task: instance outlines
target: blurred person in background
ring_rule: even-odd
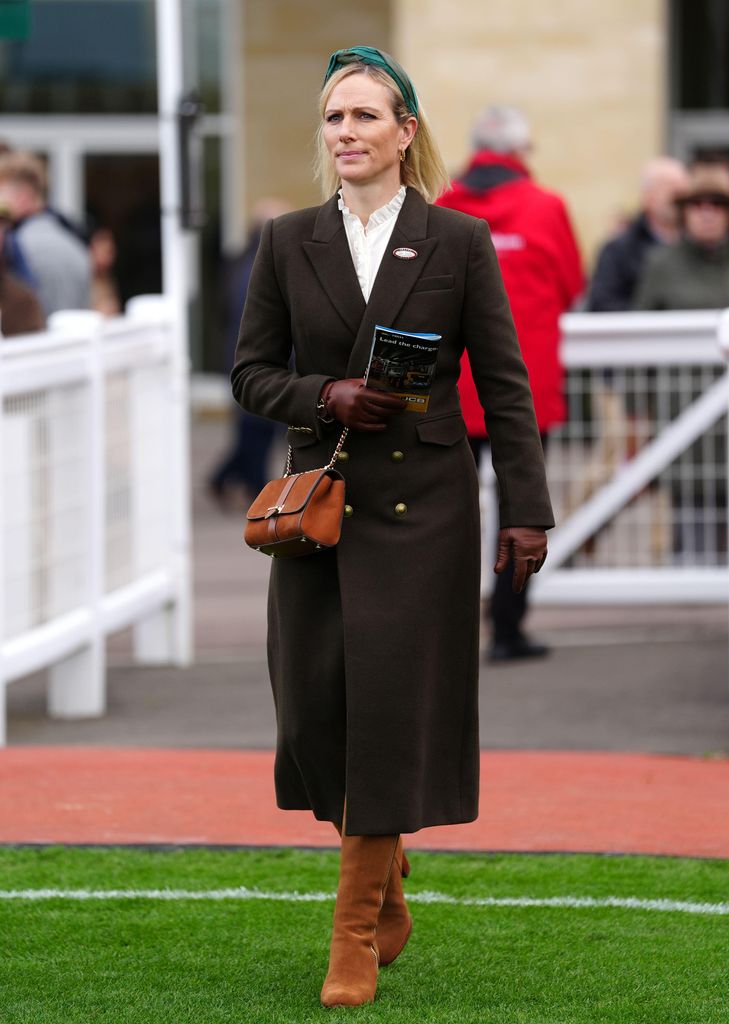
[[[650,253],[639,281],[633,307],[639,310],[721,309],[729,306],[729,170],[720,163],[695,165],[691,170],[687,188],[677,199],[681,237],[675,245],[663,247]]]
[[[674,243],[678,240],[680,233],[677,199],[685,192],[688,185],[688,173],[681,161],[665,156],[649,160],[643,168],[640,181],[641,209],[637,216],[619,233],[605,244],[599,253],[590,286],[587,307],[589,311],[619,311],[632,309],[637,284],[648,253],[656,246]]]
[[[33,277],[14,236],[12,229],[12,223],[3,228],[3,239],[1,253],[2,259],[6,268],[16,279],[20,279],[32,288],[34,287]],[[0,140],[0,159],[13,152],[13,147],[4,140]],[[6,214],[9,208],[5,208]]]
[[[479,395],[487,412],[502,500],[502,572],[513,553],[517,590],[546,559],[546,531],[553,523],[540,440],[526,371],[487,227],[483,221],[431,205],[448,180],[445,168],[409,75],[392,57],[372,47],[358,46],[332,54],[320,94],[317,167],[325,203],[277,218],[266,225],[253,269],[231,378],[234,395],[244,408],[288,425],[294,473],[324,466],[337,450],[347,500],[340,543],[313,555],[272,558],[268,610],[269,667],[277,714],[276,795],[280,808],[309,810],[341,832],[341,856],[328,971],[320,996],[323,1006],[357,1006],[375,999],[379,967],[395,960],[409,939],[413,923],[403,896],[402,876],[409,873],[401,836],[428,826],[473,821],[479,812],[478,670],[480,545],[478,480],[456,391],[461,355],[467,344]],[[364,386],[376,324],[442,335],[427,413],[406,412],[402,398]]]
[[[92,270],[91,295],[91,308],[107,317],[118,316],[121,312],[121,305],[118,287],[113,271],[116,260],[117,248],[113,233],[107,228],[99,227],[92,231],[89,243],[89,252]]]
[[[45,326],[45,320],[41,306],[32,288],[8,268],[3,255],[0,256],[0,336],[6,337],[43,330]],[[10,209],[0,207],[0,254],[4,252],[5,235],[12,223]]]
[[[612,312],[630,310],[634,302],[637,285],[648,256],[653,249],[675,243],[680,235],[679,213],[676,201],[688,187],[688,173],[683,163],[671,157],[661,156],[650,160],[643,166],[640,177],[640,212],[600,248],[590,287],[586,309],[593,312]],[[605,484],[624,460],[635,456],[645,438],[651,434],[650,417],[646,420],[646,410],[637,409],[634,396],[626,396],[613,386],[613,374],[607,370],[602,376],[602,386],[593,393],[592,404],[596,442],[592,455],[579,480],[574,485],[567,507],[571,510],[586,501],[596,488]],[[667,542],[665,532],[657,524],[652,533],[652,547],[657,558],[664,557]],[[660,512],[664,498],[662,491],[654,481],[648,489],[656,506],[654,522],[659,524],[666,518]],[[594,537],[585,548],[589,551],[594,543]]]
[[[640,310],[659,310],[722,309],[729,306],[729,171],[723,163],[695,164],[691,169],[687,189],[677,200],[681,237],[676,244],[658,249],[650,253],[639,282],[633,308]],[[673,542],[675,551],[712,552],[726,550],[726,531],[711,524],[716,515],[709,510],[726,506],[726,474],[720,472],[707,491],[704,483],[705,437],[691,446],[684,455],[681,472],[671,476],[670,489],[673,512]],[[712,427],[715,461],[721,467],[726,465],[726,437],[720,427]],[[680,411],[680,394],[672,393],[670,399],[674,415]]]
[[[234,490],[241,487],[248,505],[265,484],[269,454],[278,429],[273,421],[244,411],[236,404],[233,436],[231,445],[213,472],[208,482],[208,492],[224,511],[229,509]],[[232,369],[239,328],[252,268],[259,245],[262,231],[267,221],[290,211],[292,206],[284,200],[276,198],[261,199],[253,208],[249,233],[243,251],[230,260],[225,279],[225,371],[227,375]]]
[[[47,191],[46,172],[43,164],[34,154],[17,151],[0,156],[0,205],[9,208],[13,222],[13,244],[17,245],[32,277],[32,281],[45,315],[63,309],[89,309],[91,284],[91,261],[86,247],[75,232],[68,227],[54,212],[48,209],[46,199]]]
[[[584,281],[579,250],[564,200],[535,183],[526,162],[532,147],[532,129],[524,113],[510,106],[490,106],[479,114],[472,129],[472,157],[464,173],[439,200],[437,204],[484,219],[489,225],[523,356],[527,366],[542,443],[546,445],[548,432],[564,420],[563,371],[559,356],[559,317],[582,295]],[[489,610],[492,637],[489,658],[493,663],[548,654],[548,647],[529,640],[522,628],[527,609],[528,586],[516,594],[511,585],[513,567],[496,577]],[[477,465],[488,442],[484,417],[467,357],[464,353],[459,388],[462,408]]]

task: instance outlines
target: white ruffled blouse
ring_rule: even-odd
[[[406,186],[401,186],[398,192],[389,202],[372,213],[365,228],[358,216],[352,213],[344,203],[341,188],[339,192],[339,208],[342,212],[345,229],[350,250],[359,282],[365,301],[369,300],[374,281],[392,233],[396,219],[402,207],[406,193]]]

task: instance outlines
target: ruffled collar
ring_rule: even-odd
[[[366,232],[387,222],[398,215],[403,205],[406,194],[406,187],[403,185],[389,202],[376,210],[371,214],[364,230]],[[361,224],[359,217],[351,212],[344,202],[341,187],[338,192],[338,207],[345,218],[352,218]]]

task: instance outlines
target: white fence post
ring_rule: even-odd
[[[176,592],[174,620],[140,627],[137,634],[137,653],[156,659],[156,652],[161,653],[168,626],[172,629],[172,652],[176,663],[183,666],[191,663],[193,655],[191,542],[192,538],[189,456],[189,374],[190,370],[188,308],[191,284],[190,263],[196,244],[191,234],[182,228],[181,156],[178,122],[178,107],[184,88],[183,54],[184,50],[182,3],[178,0],[156,0],[157,50],[157,83],[160,138],[160,190],[162,213],[163,291],[169,302],[167,315],[172,317],[173,333],[172,405],[170,411],[172,443],[170,456],[173,472],[173,491],[174,569]]]
[[[135,659],[141,663],[172,663],[183,666],[191,663],[193,646],[192,627],[191,534],[189,519],[189,416],[186,360],[179,351],[180,340],[175,336],[172,378],[167,388],[168,401],[165,405],[164,426],[167,454],[171,469],[172,485],[166,500],[171,503],[170,516],[173,530],[172,545],[172,571],[175,589],[174,601],[135,623],[133,630]],[[155,540],[143,530],[150,499],[141,485],[145,478],[145,460],[151,453],[135,444],[133,455],[133,503],[132,514],[139,526],[134,531],[136,549],[133,557],[144,560],[146,546]],[[146,323],[175,324],[172,304],[168,298],[157,296],[139,296],[129,302],[126,313],[131,320],[140,319]],[[144,386],[140,380],[134,382],[132,390],[132,431],[143,430],[151,411],[149,403],[154,397],[146,395]]]
[[[104,376],[100,350],[100,335],[103,319],[100,315],[89,311],[65,311],[50,317],[49,328],[61,336],[86,336],[89,341],[90,374],[82,424],[77,425],[58,415],[49,418],[49,483],[51,503],[59,509],[78,486],[86,493],[87,524],[74,524],[57,515],[52,517],[50,543],[56,558],[51,567],[51,583],[49,589],[50,617],[54,617],[64,606],[65,593],[69,584],[67,566],[62,557],[69,540],[78,539],[79,530],[88,529],[88,539],[85,548],[87,606],[90,613],[90,628],[86,644],[50,666],[48,682],[48,713],[57,718],[101,716],[106,710],[106,672],[105,639],[101,618],[101,605],[104,589],[105,511],[105,483]],[[89,456],[80,473],[69,474],[64,458],[74,431],[79,427],[85,432],[89,440]],[[53,392],[52,398],[60,408],[60,395]]]

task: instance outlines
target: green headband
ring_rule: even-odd
[[[377,67],[386,72],[397,85],[401,92],[407,108],[414,116],[419,117],[418,99],[413,84],[404,69],[389,55],[375,48],[366,46],[357,46],[339,50],[331,55],[324,79],[324,86],[336,71],[348,64],[355,63],[367,64]]]

